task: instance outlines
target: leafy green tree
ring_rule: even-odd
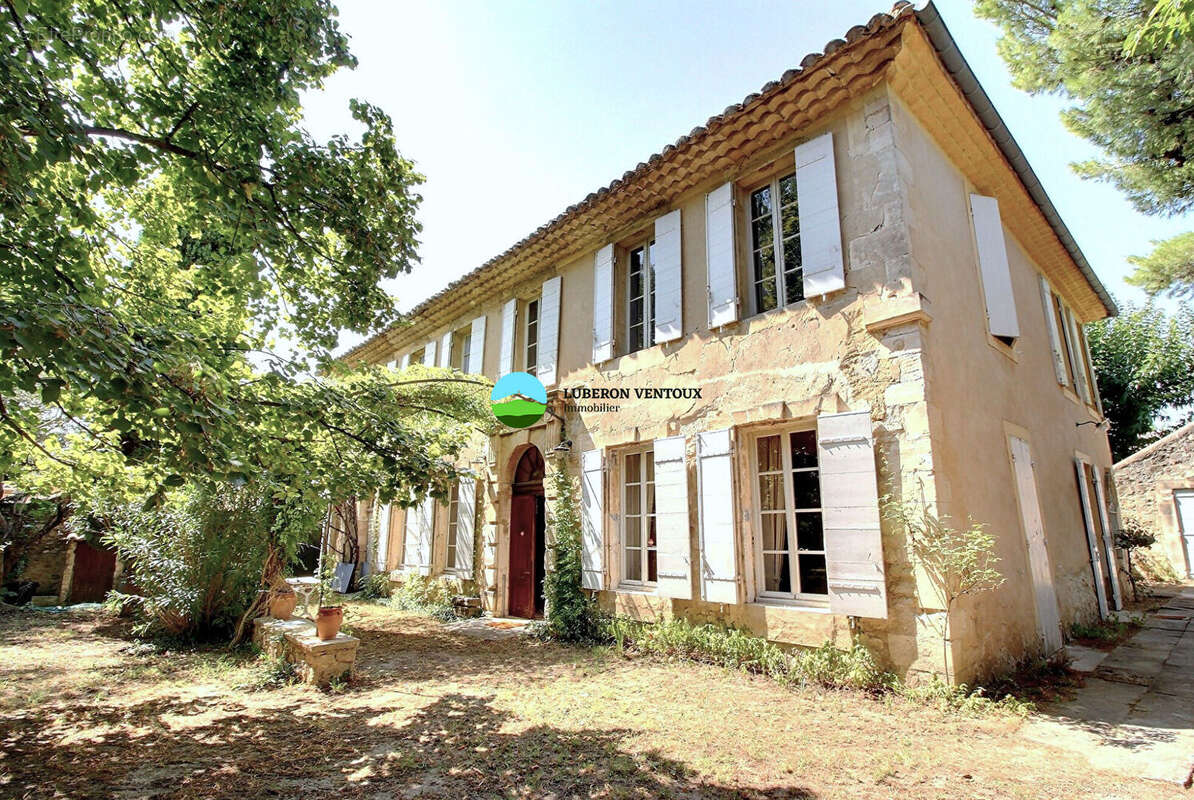
[[[1126,305],[1119,316],[1094,323],[1087,328],[1093,366],[1097,376],[1104,412],[1111,424],[1109,434],[1113,459],[1122,459],[1167,432],[1168,428],[1157,429],[1158,414],[1169,408],[1187,406],[1194,402],[1194,313],[1181,308],[1172,316],[1152,304],[1141,307]]]
[[[1189,232],[1161,241],[1153,241],[1154,251],[1147,256],[1131,256],[1127,260],[1136,267],[1135,272],[1127,278],[1128,282],[1141,287],[1153,295],[1163,293],[1186,300],[1194,299],[1194,232]]]
[[[1074,102],[1061,116],[1069,129],[1099,146],[1107,156],[1074,165],[1081,175],[1114,182],[1143,213],[1180,213],[1194,207],[1194,72],[1188,67],[1194,60],[1194,40],[1187,35],[1194,8],[1188,0],[1167,0],[1159,10],[1156,0],[975,0],[975,13],[998,24],[1004,33],[998,47],[1011,71],[1014,85],[1033,93],[1059,93]]]
[[[378,283],[410,270],[416,259],[419,174],[398,152],[389,117],[361,100],[350,104],[361,135],[318,142],[301,126],[301,97],[339,69],[356,65],[328,0],[0,0],[0,82],[5,86],[0,106],[0,480],[52,484],[87,495],[98,487],[146,494],[193,481],[252,482],[289,500],[376,489],[389,496],[443,487],[450,470],[436,459],[451,457],[478,414],[477,387],[430,374],[405,385],[388,370],[346,371],[331,357],[341,329],[365,333],[396,321],[394,304]]]

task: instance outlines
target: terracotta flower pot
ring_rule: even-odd
[[[315,622],[317,635],[319,639],[326,641],[333,639],[338,635],[343,621],[343,609],[339,607],[322,607],[318,610]]]
[[[276,619],[283,620],[290,619],[297,605],[297,597],[294,591],[288,589],[286,590],[275,590],[270,594],[269,607],[270,615]]]

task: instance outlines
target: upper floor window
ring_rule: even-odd
[[[463,372],[470,372],[471,329],[467,327],[453,332],[451,339],[451,345],[450,366]]]
[[[629,352],[634,352],[654,344],[655,326],[655,288],[654,240],[630,250],[628,266],[628,332]]]
[[[421,348],[415,351],[410,355],[408,363],[411,364],[421,364],[425,361],[426,348]]]
[[[526,308],[525,331],[525,371],[533,375],[537,373],[538,361],[540,299],[528,301]]]
[[[658,581],[657,564],[657,542],[654,467],[654,456],[652,448],[626,454],[623,478],[623,582],[630,584],[654,584]]]
[[[754,467],[757,541],[756,549],[759,596],[786,599],[824,599],[828,592],[825,549],[822,522],[818,457],[816,432],[812,430],[796,430],[757,436],[755,440]]]
[[[774,179],[750,193],[749,205],[752,278],[752,292],[755,314],[774,309],[779,305],[797,302],[804,298],[796,173]]]

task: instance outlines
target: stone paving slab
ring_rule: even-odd
[[[1185,784],[1191,777],[1194,760],[1194,588],[1187,588],[1166,602],[1163,608],[1146,616],[1144,628],[1097,663],[1093,672],[1073,700],[1044,707],[1023,728],[1027,738],[1079,752],[1098,768],[1119,770],[1129,775]],[[1083,648],[1075,653],[1080,661],[1090,662]]]

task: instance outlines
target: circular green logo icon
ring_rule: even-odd
[[[546,409],[547,397],[545,387],[535,376],[525,372],[513,372],[499,379],[491,393],[491,407],[496,418],[507,426],[514,428],[525,428],[538,422],[542,417]]]

